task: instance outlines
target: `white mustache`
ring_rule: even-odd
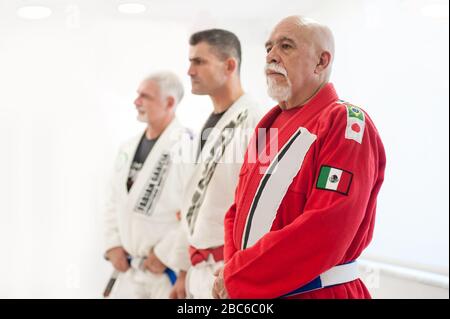
[[[282,74],[283,76],[287,77],[287,72],[285,68],[278,64],[274,63],[268,63],[270,64],[266,64],[265,69],[266,75],[268,71],[270,71]]]

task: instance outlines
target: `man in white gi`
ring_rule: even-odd
[[[117,282],[112,291],[112,298],[167,298],[176,278],[175,272],[178,258],[184,259],[188,258],[186,250],[178,252],[173,244],[180,231],[181,224],[177,215],[180,209],[184,184],[179,158],[182,143],[193,139],[188,130],[182,127],[175,116],[175,108],[182,98],[184,93],[183,87],[177,76],[170,72],[159,72],[151,75],[141,82],[137,92],[138,96],[134,103],[138,112],[138,120],[148,124],[144,133],[131,139],[121,147],[116,162],[112,180],[109,199],[105,211],[105,256],[112,264],[118,277]]]
[[[171,294],[171,298],[212,298],[212,288],[214,280],[214,272],[223,265],[224,226],[223,222],[225,213],[233,202],[234,194],[243,157],[251,135],[262,114],[254,101],[243,91],[240,80],[241,48],[239,40],[232,32],[213,28],[193,34],[190,39],[189,67],[188,74],[191,78],[193,94],[210,96],[213,104],[213,112],[206,122],[198,139],[194,144],[197,149],[197,162],[187,186],[182,207],[182,221],[187,237],[187,243],[179,243],[189,247],[190,265],[179,265],[181,269],[189,267],[186,272],[182,271]]]

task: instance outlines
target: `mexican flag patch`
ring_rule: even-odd
[[[345,134],[345,138],[354,140],[361,144],[363,139],[365,124],[365,117],[363,111],[357,107],[351,104],[345,103],[347,110],[347,124]]]
[[[352,180],[353,174],[350,172],[340,169],[329,166],[323,165],[320,170],[319,176],[318,178],[316,188],[321,189],[333,191],[346,195],[348,194]]]

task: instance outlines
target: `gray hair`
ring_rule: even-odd
[[[174,98],[176,107],[181,101],[184,95],[184,90],[182,82],[176,74],[170,71],[161,71],[159,72],[153,73],[145,78],[145,81],[153,81],[157,83],[160,89],[161,95],[165,97],[169,97],[170,96]]]

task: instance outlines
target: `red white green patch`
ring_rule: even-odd
[[[335,191],[342,194],[347,195],[349,191],[353,176],[351,172],[329,166],[323,165],[320,170],[319,176],[318,178],[316,188],[321,189]]]

